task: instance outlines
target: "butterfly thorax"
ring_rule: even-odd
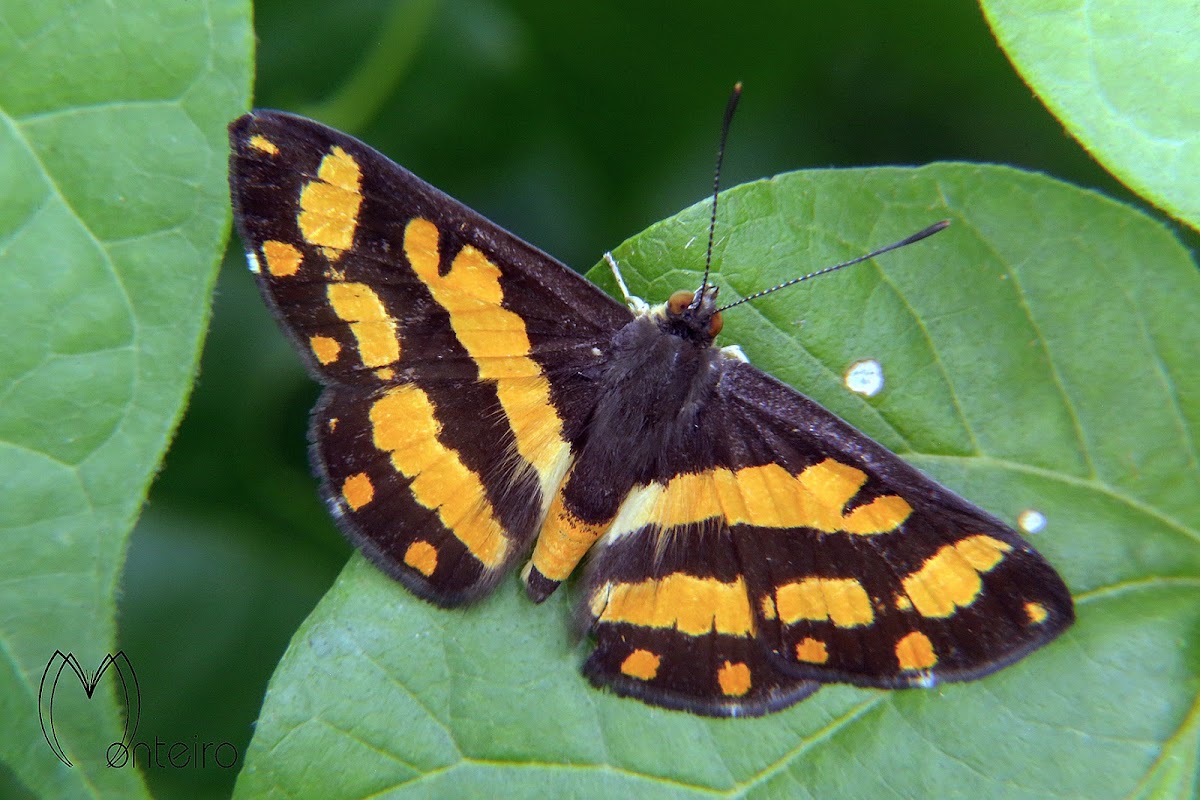
[[[636,488],[663,484],[675,475],[696,471],[711,463],[720,433],[708,422],[723,376],[737,362],[712,344],[709,324],[684,309],[671,310],[671,302],[637,314],[608,339],[596,345],[604,360],[592,377],[594,403],[573,444],[574,462],[554,501],[525,578],[530,596],[539,602],[550,594],[575,566],[593,541],[611,528],[625,502]]]
[[[693,292],[679,292],[666,303],[635,317],[607,343],[606,362],[599,380],[597,400],[576,458],[575,483],[588,483],[571,492],[580,503],[580,511],[593,520],[610,519],[632,485],[665,480],[681,469],[684,456],[698,456],[707,450],[712,431],[705,431],[701,416],[709,405],[724,371],[732,360],[711,343],[720,319],[710,293],[698,307],[690,308]]]

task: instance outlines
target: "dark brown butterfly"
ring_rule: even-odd
[[[583,670],[594,683],[657,705],[716,716],[755,715],[787,707],[829,681],[896,689],[982,677],[1052,640],[1074,620],[1071,597],[1061,578],[1016,531],[936,483],[817,404],[712,343],[722,323],[715,285],[676,293],[662,306],[630,310],[573,272],[346,134],[289,114],[259,110],[233,122],[230,181],[236,221],[262,294],[325,392],[312,417],[312,457],[327,503],[342,530],[373,562],[420,596],[445,607],[482,597],[520,563],[529,595],[541,602],[591,553],[580,588],[579,617],[597,643]]]

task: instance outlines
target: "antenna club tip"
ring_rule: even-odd
[[[740,94],[743,89],[743,83],[740,81],[738,81],[734,84],[733,91],[736,94]]]
[[[914,234],[907,239],[903,241],[902,245],[916,242],[931,236],[949,227],[951,221],[947,219],[935,223]]]

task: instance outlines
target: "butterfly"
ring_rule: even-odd
[[[722,318],[715,285],[679,291],[654,308],[618,302],[557,261],[502,229],[355,139],[311,120],[276,111],[256,111],[231,122],[230,184],[236,224],[265,301],[324,391],[311,420],[312,459],[324,499],[342,532],[377,566],[425,600],[450,608],[480,599],[519,566],[528,596],[541,603],[587,559],[578,587],[578,623],[596,642],[582,670],[593,684],[654,705],[712,716],[755,716],[791,706],[830,681],[893,689],[981,678],[1054,639],[1075,619],[1071,595],[1056,571],[1014,529],[941,486],[813,401],[714,343]]]

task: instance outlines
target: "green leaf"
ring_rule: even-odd
[[[963,494],[1011,522],[1025,509],[1041,511],[1048,525],[1031,539],[1064,575],[1078,600],[1079,623],[1055,643],[981,682],[890,693],[834,685],[787,711],[753,720],[713,720],[657,709],[592,689],[577,671],[589,645],[571,639],[569,590],[533,607],[513,579],[475,608],[433,609],[356,556],[297,634],[271,683],[236,797],[514,796],[761,797],[1111,797],[1194,780],[1196,761],[1185,749],[1195,738],[1200,672],[1200,470],[1197,466],[1200,325],[1194,312],[1200,280],[1185,250],[1157,223],[1126,207],[1047,178],[998,167],[945,164],[925,168],[801,172],[739,187],[722,196],[714,276],[727,301],[902,237],[943,217],[954,221],[948,231],[897,253],[727,312],[723,343],[740,343],[752,362],[792,383]],[[633,292],[653,300],[697,284],[704,257],[709,205],[701,203],[651,228],[614,251]],[[867,357],[882,363],[886,387],[871,399],[851,393],[842,382],[848,366]],[[602,265],[592,273],[606,288],[615,285]]]
[[[1129,795],[1140,800],[1168,798],[1196,797],[1200,791],[1200,708],[1199,701],[1193,707],[1188,719],[1160,754],[1157,762],[1135,794]]]
[[[1200,81],[1196,80],[1200,56],[1200,15],[1192,2],[1139,3],[1134,0],[1101,0],[1087,3],[1037,0],[982,0],[982,6],[997,39],[1022,77],[1067,129],[1095,158],[1126,185],[1172,215],[1200,230]]]
[[[115,598],[128,534],[190,389],[207,320],[209,296],[228,230],[225,123],[247,105],[252,41],[247,3],[216,0],[182,3],[135,0],[68,2],[7,3],[0,13],[0,181],[5,190],[0,212],[0,372],[0,526],[4,544],[0,567],[0,757],[25,789],[47,797],[146,796],[140,776],[133,768],[113,769],[104,763],[107,746],[121,739],[124,723],[109,671],[89,702],[70,669],[61,675],[52,722],[71,768],[55,757],[39,724],[39,693],[44,672],[56,648],[75,655],[82,669],[93,673],[115,646]]]

